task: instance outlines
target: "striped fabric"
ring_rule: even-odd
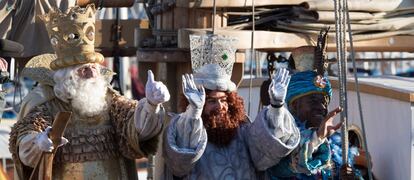
[[[332,94],[332,90],[331,85],[329,81],[326,77],[324,77],[326,84],[324,88],[317,87],[314,82],[315,77],[317,76],[316,72],[312,71],[306,71],[302,72],[299,72],[292,75],[291,78],[288,88],[287,94],[285,99],[289,106],[294,100],[295,100],[303,96],[314,93],[321,93],[325,95],[328,95],[330,100]]]

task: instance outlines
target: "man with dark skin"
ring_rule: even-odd
[[[343,110],[339,107],[330,112],[329,117],[327,112],[328,110],[328,104],[329,98],[324,95],[320,93],[314,93],[299,98],[291,103],[289,110],[293,115],[303,123],[304,123],[306,128],[319,128],[318,133],[319,137],[325,137],[332,134],[341,127],[342,123],[334,124],[333,125],[333,121],[329,121],[328,122],[329,118],[333,118]],[[321,126],[324,121],[325,121],[329,124],[325,124],[325,126]]]
[[[312,46],[303,46],[293,50],[290,59],[294,61],[291,65],[295,72],[292,76],[288,89],[286,100],[289,110],[294,117],[301,132],[301,142],[297,149],[285,161],[290,163],[287,171],[282,173],[277,168],[279,165],[269,168],[268,172],[272,175],[274,179],[281,179],[294,177],[300,179],[323,179],[333,177],[343,179],[355,179],[352,168],[346,167],[342,167],[342,162],[337,162],[334,157],[341,157],[341,152],[331,150],[332,144],[331,136],[341,127],[342,122],[335,124],[333,121],[334,117],[342,111],[342,107],[338,107],[328,113],[328,107],[332,94],[332,89],[329,81],[325,75],[325,70],[317,67],[323,67],[314,64],[317,63],[326,63],[324,62],[315,60],[316,47]],[[299,162],[304,162],[305,166],[295,165],[295,160]],[[341,168],[340,172],[335,169]]]

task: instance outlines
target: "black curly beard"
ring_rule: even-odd
[[[237,134],[238,129],[241,123],[237,121],[231,120],[231,118],[229,114],[225,111],[220,110],[216,110],[216,111],[211,112],[211,114],[203,114],[202,117],[204,126],[206,129],[208,137],[208,141],[218,146],[228,146]]]

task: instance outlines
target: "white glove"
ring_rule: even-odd
[[[196,117],[201,117],[201,114],[205,103],[205,99],[206,95],[205,92],[204,87],[200,86],[198,89],[194,81],[193,75],[191,74],[192,75],[184,74],[186,75],[182,75],[182,79],[183,93],[189,102],[189,107],[191,111],[195,111],[192,113],[194,113]]]
[[[283,68],[279,69],[278,69],[272,79],[272,81],[269,87],[270,103],[273,105],[277,106],[281,106],[284,104],[288,86],[291,76],[290,78],[289,72],[287,69]]]
[[[35,144],[41,151],[48,152],[52,152],[53,150],[54,149],[52,140],[48,137],[48,133],[50,132],[51,128],[49,125],[44,131],[38,134],[35,140]],[[61,141],[58,147],[65,145],[68,141],[66,138],[62,137]]]
[[[167,88],[162,82],[156,81],[154,80],[154,76],[151,70],[148,70],[148,78],[145,89],[146,97],[149,103],[153,105],[157,105],[168,101],[170,98],[170,94]]]

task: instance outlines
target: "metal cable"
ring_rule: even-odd
[[[249,97],[248,104],[248,115],[250,118],[251,114],[251,102],[252,92],[253,68],[253,63],[255,62],[256,58],[256,54],[254,48],[254,43],[255,25],[255,5],[254,0],[252,0],[252,27],[251,44],[251,48],[250,71],[250,75],[249,90],[249,94],[248,99]]]
[[[336,42],[337,48],[338,68],[339,90],[340,105],[344,110],[340,115],[341,121],[343,124],[341,129],[342,145],[342,159],[345,165],[348,163],[348,142],[347,119],[347,110],[346,87],[346,44],[343,42],[346,42],[346,29],[343,24],[345,20],[343,14],[344,11],[343,6],[343,1],[339,0],[335,0],[335,12]]]
[[[211,33],[215,34],[215,25],[216,11],[216,0],[214,0],[213,3],[213,11],[212,26],[212,30],[213,32]]]
[[[348,7],[348,3],[347,0],[346,0],[345,7],[346,16],[347,20],[347,25],[349,38],[350,50],[350,54],[352,62],[354,77],[357,96],[358,105],[360,118],[362,131],[363,137],[364,149],[367,154],[369,153],[368,148],[365,125],[363,115],[360,93],[359,88],[359,84],[356,67],[355,55],[355,51],[353,45],[353,40],[350,22]],[[368,172],[369,180],[372,180],[373,178],[371,170],[372,166],[371,163],[370,158],[366,158],[367,163],[368,167]]]
[[[22,95],[22,90],[20,76],[20,70],[19,72],[20,65],[15,58],[14,62],[16,67],[15,68],[15,73],[13,85],[14,86],[13,99],[12,107],[16,112],[19,111],[20,108],[19,107],[21,103],[23,98]],[[17,104],[16,99],[16,98],[19,94],[19,101]]]
[[[343,104],[344,111],[340,114],[343,116],[343,121],[344,123],[342,133],[343,138],[342,142],[343,158],[344,165],[348,165],[349,150],[348,125],[348,117],[347,86],[347,57],[346,53],[347,53],[346,39],[346,35],[347,29],[346,24],[347,18],[346,20],[345,6],[346,0],[341,0],[342,4],[340,4],[341,15],[342,19],[340,23],[341,23],[342,31],[341,30],[342,36],[341,41],[342,47],[341,51],[342,59],[342,75],[341,83],[343,92],[342,96]]]
[[[13,78],[14,78],[16,82],[15,82],[14,84],[13,82],[14,89],[13,96],[12,107],[15,108],[16,106],[16,102],[17,88],[18,78],[17,77],[17,82],[16,79],[17,76],[18,77],[18,67],[19,68],[16,62],[16,59],[15,61],[15,66],[16,66],[14,71],[14,75],[15,74]]]

